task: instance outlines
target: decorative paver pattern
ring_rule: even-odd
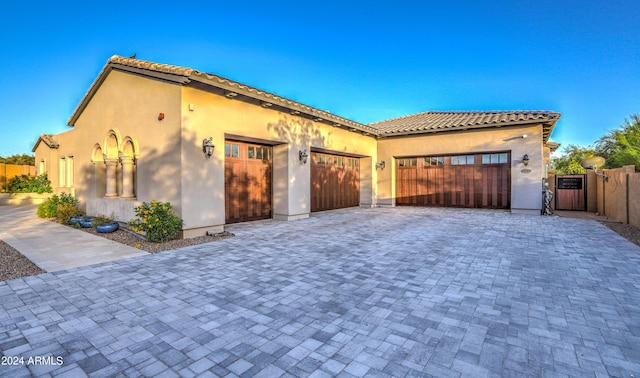
[[[263,221],[229,226],[236,237],[207,244],[0,283],[0,354],[4,356],[62,356],[63,365],[0,366],[0,376],[246,376],[273,377],[286,376],[341,377],[358,376],[639,376],[640,365],[640,249],[595,221],[521,215],[500,211],[412,208],[355,209],[316,213],[308,219],[289,222]]]

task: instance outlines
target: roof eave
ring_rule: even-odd
[[[379,134],[379,130],[371,126],[365,125],[307,105],[243,84],[216,75],[195,71],[194,70],[190,77],[193,82],[197,82],[218,88],[232,94],[231,98],[235,98],[236,95],[240,95],[266,103],[268,103],[270,107],[274,106],[286,109],[292,114],[305,114],[310,118],[336,126],[340,126],[348,130],[362,133],[362,134],[374,137]]]
[[[168,72],[156,71],[124,64],[121,62],[133,60],[114,55],[110,58],[89,88],[67,122],[67,126],[74,127],[76,122],[102,84],[113,70],[141,75],[155,79],[181,84],[189,81],[189,75],[182,72]],[[188,73],[191,69],[182,69]]]
[[[445,132],[459,132],[490,128],[496,128],[518,126],[523,126],[540,124],[543,128],[543,138],[545,143],[548,139],[552,130],[560,115],[551,121],[547,120],[541,120],[517,121],[501,123],[474,125],[468,125],[451,128],[426,129],[406,131],[394,133],[381,131],[378,136],[383,137],[406,136],[412,135],[438,133]],[[549,129],[548,133],[544,131],[546,125]]]
[[[59,144],[53,140],[52,139],[50,143],[45,137],[46,135],[49,139],[52,136],[45,134],[41,134],[38,139],[34,145],[31,152],[35,152],[41,142],[44,142],[49,148],[53,149],[57,149],[59,148]]]

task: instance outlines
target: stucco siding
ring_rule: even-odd
[[[293,219],[306,216],[310,213],[310,164],[301,164],[298,155],[300,150],[306,150],[309,155],[312,149],[320,149],[372,158],[376,155],[376,142],[374,138],[351,132],[287,113],[215,94],[195,88],[183,87],[182,159],[185,167],[182,178],[184,214],[187,227],[200,227],[224,224],[224,139],[246,140],[273,145],[273,199],[274,217],[281,219]],[[363,176],[364,194],[370,197],[363,199],[366,203],[372,203],[373,172],[369,165],[370,172]],[[207,159],[202,152],[202,139],[213,137],[215,148],[212,157]]]
[[[414,156],[462,154],[473,152],[486,152],[511,151],[511,211],[539,212],[541,207],[541,189],[543,173],[542,125],[537,125],[529,126],[507,127],[461,132],[441,132],[443,133],[380,139],[378,143],[378,159],[386,161],[386,168],[378,173],[378,204],[384,206],[395,206],[395,158]],[[526,168],[522,162],[522,158],[525,154],[529,154],[530,162]],[[527,138],[520,138],[524,134]]]
[[[137,201],[149,201],[153,199],[171,202],[178,213],[181,214],[181,188],[179,178],[181,174],[180,153],[181,140],[180,127],[180,86],[117,71],[111,71],[75,123],[74,129],[60,136],[58,155],[73,154],[76,174],[75,191],[77,198],[83,203],[89,200],[99,199],[101,191],[96,185],[104,185],[104,161],[95,161],[94,150],[99,145],[103,153],[107,153],[107,136],[112,132],[117,135],[118,147],[121,153],[125,137],[133,139],[136,145],[135,192]],[[109,216],[114,215],[125,222],[124,215],[117,212],[121,205],[113,205],[114,214],[101,214]],[[118,191],[121,191],[122,171],[118,170]],[[100,208],[109,212],[108,204],[104,204]],[[103,201],[123,201],[116,197]],[[159,113],[164,113],[164,119],[159,120]]]

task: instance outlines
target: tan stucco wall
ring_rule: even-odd
[[[629,209],[629,223],[637,228],[640,228],[640,173],[633,173],[628,175],[629,199],[628,203]]]
[[[36,151],[36,162],[43,156],[48,163],[49,177],[56,188],[59,181],[58,163],[60,158],[66,156],[74,156],[74,190],[82,208],[86,208],[88,200],[92,202],[90,208],[96,211],[100,211],[100,215],[112,216],[122,221],[128,221],[132,215],[132,209],[137,201],[117,198],[106,199],[96,198],[96,194],[105,193],[101,188],[96,188],[95,182],[103,186],[105,166],[104,162],[92,162],[94,147],[99,144],[106,153],[105,139],[111,130],[118,136],[120,150],[125,138],[129,137],[135,140],[138,147],[137,156],[137,169],[136,192],[138,201],[149,201],[153,199],[172,202],[179,215],[182,212],[180,186],[175,179],[181,175],[180,156],[181,143],[180,138],[180,87],[156,80],[147,79],[134,75],[116,71],[112,71],[106,78],[70,131],[55,136],[59,144],[59,149],[49,151],[50,156],[40,152],[43,142]],[[157,120],[160,112],[165,114],[163,121]],[[58,188],[58,191],[69,191],[70,188]],[[123,207],[129,210],[123,212]]]
[[[183,213],[187,228],[203,227],[224,224],[224,139],[238,139],[273,145],[273,199],[274,217],[280,219],[294,219],[308,216],[310,209],[310,163],[303,164],[299,161],[298,152],[305,149],[309,154],[316,149],[352,154],[374,159],[377,151],[375,139],[283,112],[189,87],[184,87],[182,93],[182,138],[183,142],[182,153],[184,172],[182,176]],[[375,176],[374,168],[365,163],[361,167],[361,203],[370,205],[374,202],[373,191]],[[216,146],[210,159],[205,158],[201,148],[202,140],[213,136],[213,141]]]
[[[52,149],[48,147],[45,143],[40,142],[35,152],[35,164],[39,174],[46,173],[48,178],[51,182],[52,190],[57,194],[64,192],[74,194],[75,190],[74,186],[61,186],[59,181],[60,169],[60,159],[72,156],[75,164],[75,146],[72,145],[75,143],[75,135],[72,129],[56,135],[53,138],[59,143],[64,142],[64,148]],[[74,167],[74,184],[78,184],[77,167]],[[45,172],[40,172],[40,162],[44,160]]]
[[[586,202],[588,212],[597,212],[597,177],[593,171],[587,171],[586,174],[586,183],[585,183],[587,191],[587,204]]]
[[[378,141],[378,159],[386,161],[386,169],[378,171],[378,204],[384,206],[395,206],[395,158],[414,156],[460,154],[476,152],[511,151],[511,209],[515,212],[526,212],[539,214],[541,208],[543,168],[542,126],[538,124],[533,126],[508,127],[462,132],[445,132],[423,135],[382,139]],[[526,168],[532,171],[528,173],[523,173],[524,166],[521,161],[524,154],[529,154],[530,162]],[[525,139],[517,137],[524,134],[528,135]]]
[[[635,168],[632,164],[621,168],[600,171],[604,176],[608,177],[608,181],[598,178],[597,183],[597,198],[598,202],[597,207],[599,213],[604,215],[608,218],[616,220],[624,223],[628,223],[640,228],[640,173],[635,173]]]

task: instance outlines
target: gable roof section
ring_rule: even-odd
[[[549,142],[546,143],[546,146],[550,148],[550,152],[552,153],[556,151],[560,146],[561,144],[554,142],[549,141]]]
[[[40,143],[43,142],[50,148],[52,149],[56,149],[60,146],[59,145],[55,140],[53,135],[51,134],[41,134],[37,141],[32,149],[32,152],[35,152]]]
[[[561,114],[549,111],[472,111],[468,112],[460,111],[441,112],[435,111],[429,111],[369,124],[379,130],[379,136],[389,136],[419,134],[446,131],[457,131],[484,128],[524,125],[542,123],[543,127],[543,140],[547,141],[555,124]]]
[[[91,86],[66,124],[73,126],[93,96],[112,70],[117,70],[136,74],[183,85],[190,85],[224,95],[230,98],[235,98],[256,103],[263,106],[288,112],[349,130],[373,136],[377,135],[377,130],[370,126],[353,121],[271,93],[215,75],[202,72],[189,68],[156,63],[130,58],[126,58],[115,55],[109,59],[107,63]]]
[[[527,125],[541,123],[543,127],[543,139],[546,144],[556,122],[560,117],[559,113],[548,111],[453,111],[447,112],[429,111],[369,124],[362,124],[274,94],[215,75],[184,67],[157,63],[114,55],[107,62],[74,111],[66,124],[73,126],[112,69],[127,72],[180,85],[188,85],[229,97],[300,116],[352,131],[375,137],[395,136],[509,126]]]
[[[108,61],[89,88],[67,122],[67,125],[73,127],[75,123],[93,97],[108,75],[113,70],[119,70],[166,81],[183,84],[187,82],[190,75],[193,70],[188,68],[155,63],[114,55]]]

